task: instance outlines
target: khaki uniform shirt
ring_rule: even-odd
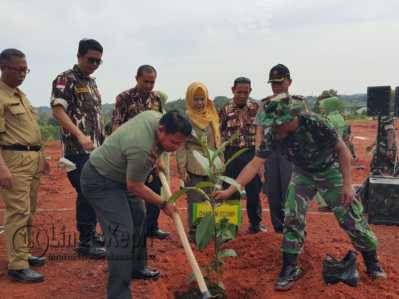
[[[41,145],[42,141],[40,129],[37,121],[37,117],[30,102],[24,93],[17,88],[12,88],[0,80],[0,145],[10,145],[14,144],[29,145]]]

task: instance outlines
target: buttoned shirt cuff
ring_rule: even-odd
[[[68,103],[65,99],[61,98],[56,98],[51,101],[51,106],[53,107],[59,105],[61,105],[66,111],[68,107]]]

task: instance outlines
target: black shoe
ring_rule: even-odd
[[[106,249],[103,247],[95,245],[90,243],[86,244],[84,244],[80,243],[76,250],[77,252],[80,256],[84,256],[93,259],[100,259],[105,258],[106,254]]]
[[[291,254],[283,253],[283,266],[278,278],[275,284],[275,290],[280,291],[286,291],[292,288],[294,284],[294,282],[300,278],[303,274],[303,270],[298,266],[297,261],[298,255],[294,254]]]
[[[262,232],[267,232],[266,226],[265,228],[262,224],[258,224],[260,225],[251,225],[248,230],[248,231],[250,234],[254,234]]]
[[[161,229],[157,229],[149,233],[148,234],[147,236],[151,238],[156,238],[162,240],[167,238],[170,234],[169,232],[163,231]]]
[[[41,256],[40,257],[34,256],[29,256],[28,258],[28,262],[31,267],[39,267],[44,265],[46,261],[46,258]]]
[[[339,282],[343,282],[353,287],[357,286],[359,279],[359,274],[356,267],[356,252],[350,250],[346,255],[341,261],[336,260],[335,258],[329,255],[326,256],[323,261],[323,268],[322,272],[325,283],[330,284],[334,284]]]
[[[104,247],[105,245],[105,241],[104,236],[99,234],[95,233],[93,239],[93,243],[97,245],[97,246]]]
[[[148,268],[144,268],[144,269],[140,271],[136,271],[132,273],[132,279],[140,279],[142,280],[155,279],[159,277],[160,273],[158,270],[154,269],[155,270],[151,270]]]
[[[381,278],[384,279],[388,277],[380,264],[378,260],[376,251],[371,251],[369,252],[362,252],[362,254],[366,267],[368,276],[372,279],[379,279]]]
[[[28,268],[29,269],[13,270],[8,270],[8,274],[9,278],[18,282],[27,283],[39,283],[44,281],[44,277],[43,275]]]

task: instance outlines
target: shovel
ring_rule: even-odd
[[[202,295],[203,299],[211,298],[211,295],[208,289],[200,269],[195,257],[193,253],[186,234],[179,214],[175,213],[173,215],[173,219],[175,223],[178,234],[186,255],[190,265],[193,271],[194,276],[197,282]],[[172,195],[168,182],[164,173],[160,171],[159,175],[160,179],[165,190],[165,192],[168,198]]]

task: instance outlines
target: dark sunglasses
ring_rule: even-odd
[[[90,64],[101,65],[102,63],[102,59],[92,58],[93,57],[88,57],[87,60]]]

